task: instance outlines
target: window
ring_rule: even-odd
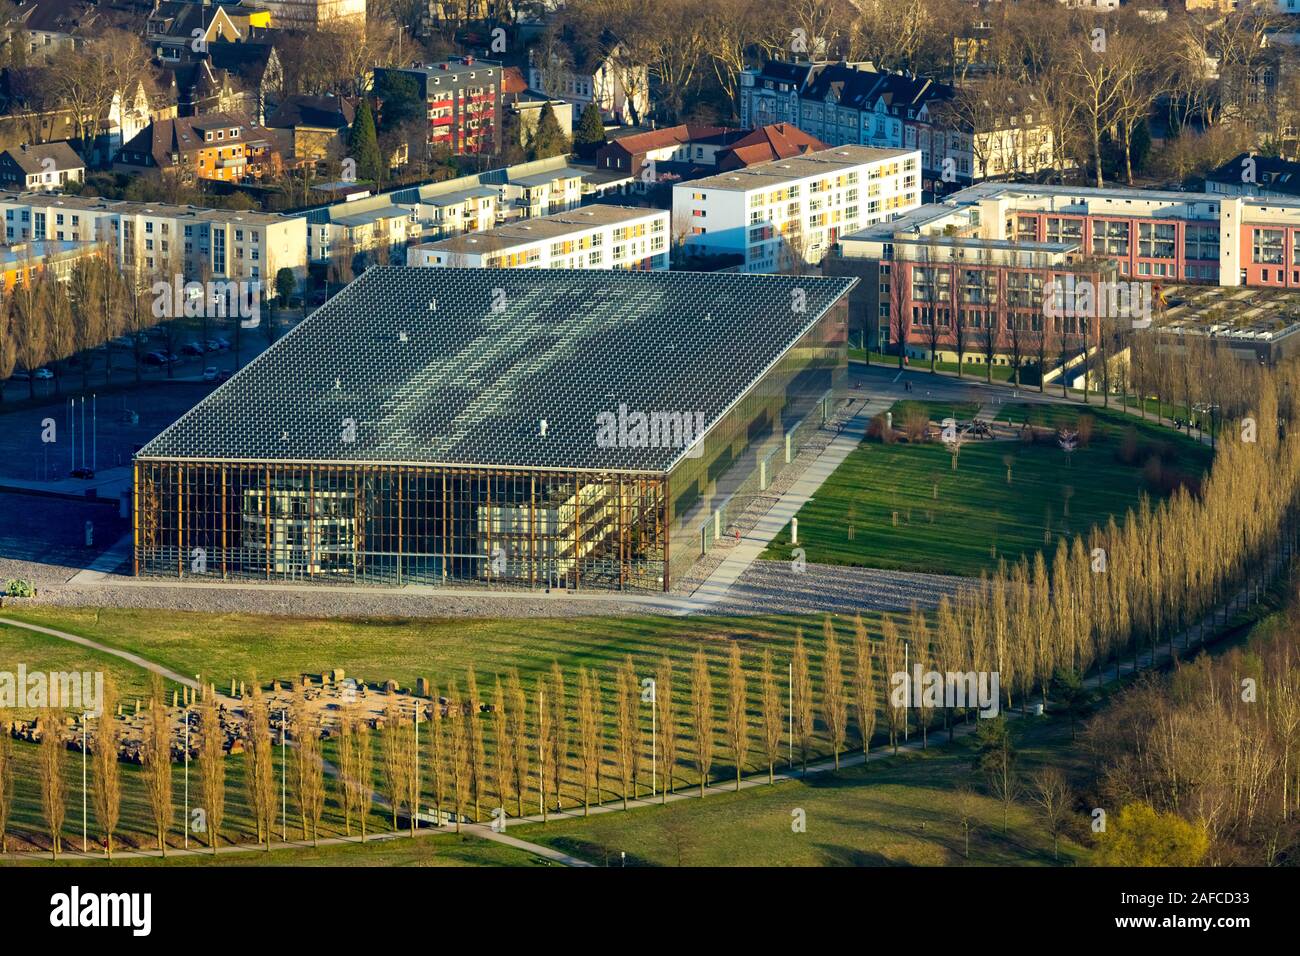
[[[1142,222],[1139,227],[1139,254],[1144,257],[1152,258],[1171,259],[1176,258],[1176,226],[1172,223],[1152,223]]]
[[[1283,240],[1284,232],[1280,229],[1262,229],[1258,228],[1254,230],[1253,255],[1253,262],[1268,264],[1283,264]]]
[[[1046,221],[1046,238],[1048,242],[1065,242],[1082,240],[1083,232],[1083,219],[1048,217]]]
[[[1217,260],[1219,256],[1219,235],[1217,226],[1209,225],[1189,224],[1185,226],[1184,239],[1184,256],[1190,260]]]
[[[1125,222],[1118,222],[1099,220],[1094,223],[1093,230],[1093,252],[1098,255],[1115,256],[1126,256],[1129,252],[1129,224]]]

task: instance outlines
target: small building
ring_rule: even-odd
[[[71,182],[84,181],[85,163],[66,141],[13,147],[0,152],[0,186],[7,189],[52,191],[61,189]]]
[[[830,148],[828,144],[804,132],[796,126],[783,122],[765,125],[748,133],[718,152],[716,164],[720,172],[797,156]]]
[[[596,169],[657,178],[663,172],[672,171],[688,175],[693,171],[712,171],[717,169],[719,153],[744,135],[744,131],[725,127],[693,124],[682,124],[618,136],[595,151]]]
[[[292,142],[290,159],[296,164],[325,162],[340,155],[345,143],[347,133],[355,118],[355,108],[352,102],[343,97],[294,94],[283,100],[265,123],[269,128],[290,131]]]

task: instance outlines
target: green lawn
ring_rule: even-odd
[[[963,367],[963,376],[984,381],[988,378],[988,366],[983,363],[974,363],[967,361]],[[897,367],[898,356],[872,351],[869,357],[870,364]],[[994,364],[991,378],[995,381],[1005,382],[1011,380],[1012,372],[1011,366]],[[860,348],[848,348],[848,359],[855,361],[867,361],[867,352]],[[935,367],[936,371],[948,373],[957,373],[957,362],[936,362]],[[928,372],[930,368],[928,361],[911,360],[906,368],[912,371],[921,371]]]
[[[1127,418],[1122,413],[1063,406],[1006,405],[997,413],[998,420],[1043,417],[1043,424],[1074,424],[1081,413],[1094,416],[1094,433],[1090,445],[1069,456],[1053,444],[998,441],[965,443],[954,472],[950,453],[939,442],[919,445],[863,443],[846,459],[798,514],[800,542],[808,562],[969,575],[1044,548],[1055,548],[1058,536],[1080,533],[1137,504],[1141,492],[1158,493],[1143,466],[1154,453],[1164,454],[1164,472],[1197,475],[1209,465],[1211,450],[1171,430]],[[762,556],[775,560],[789,560],[792,555],[788,526]],[[1120,453],[1129,426],[1136,431],[1137,448],[1132,465],[1121,460]],[[935,420],[951,413],[964,418],[965,408],[932,403]],[[902,423],[895,405],[895,428]]]
[[[425,835],[414,839],[403,838],[314,848],[307,846],[287,850],[277,849],[269,853],[259,850],[221,854],[215,860],[207,855],[169,856],[165,861],[154,857],[114,857],[113,866],[277,866],[301,866],[324,867],[349,866],[434,866],[441,867],[558,865],[525,851],[468,835],[443,834],[438,836]],[[26,858],[20,857],[5,860],[5,865],[55,865],[47,854],[33,854]],[[57,865],[79,867],[104,865],[102,860],[64,856]]]
[[[964,837],[954,793],[962,783],[980,789],[971,769],[972,749],[968,739],[951,746],[941,744],[923,755],[906,756],[738,793],[711,793],[702,801],[694,800],[618,813],[515,827],[509,833],[599,863],[619,866],[625,851],[628,865],[708,866],[1053,865],[1052,846],[1027,801],[1011,808],[1008,832],[1002,833],[1002,804],[986,796],[977,796],[968,862],[964,854]],[[1081,766],[1070,746],[1069,726],[1057,720],[1019,732],[1021,774],[1031,774],[1048,762],[1074,774]],[[1062,842],[1060,863],[1076,862],[1083,854],[1080,844],[1069,838]],[[807,832],[792,831],[793,812],[803,810]]]
[[[796,628],[802,627],[808,639],[812,680],[821,681],[821,619],[816,617],[592,618],[519,620],[323,620],[132,610],[73,609],[35,606],[3,613],[82,635],[166,664],[181,673],[203,673],[227,690],[231,675],[247,681],[255,672],[263,683],[342,666],[349,674],[373,684],[392,678],[409,687],[419,675],[432,678],[443,692],[454,677],[463,697],[465,669],[472,663],[479,672],[479,701],[491,699],[494,678],[517,666],[533,707],[535,681],[557,661],[564,671],[572,723],[579,665],[598,670],[602,683],[607,745],[604,798],[613,799],[614,668],[630,655],[638,677],[650,676],[665,653],[675,661],[675,693],[682,737],[680,778],[684,783],[697,779],[687,764],[691,731],[687,717],[690,658],[698,647],[706,650],[712,674],[715,719],[720,740],[726,693],[726,654],[732,641],[744,649],[749,707],[757,721],[760,687],[757,667],[760,650],[770,647],[781,668],[788,659]],[[146,693],[146,676],[117,659],[17,628],[0,626],[0,670],[15,670],[19,661],[32,670],[105,668],[113,673],[127,696]],[[15,741],[13,747],[20,769],[11,826],[22,849],[46,850],[33,745]],[[123,845],[150,845],[147,807],[137,768],[124,765]],[[242,757],[229,757],[226,840],[251,840],[253,828],[242,782]],[[67,756],[70,814],[64,833],[80,834],[80,754]],[[571,807],[581,800],[575,765],[566,772],[564,803]],[[342,830],[341,818],[331,789],[324,826],[331,835]],[[712,770],[716,779],[734,776],[733,766],[720,752]],[[177,821],[183,797],[181,766],[174,768]],[[488,754],[495,748],[492,720],[483,717]],[[845,621],[837,628],[845,651],[851,638]],[[824,735],[813,741],[813,755],[829,750]],[[377,812],[371,830],[388,829],[389,821]],[[536,807],[535,772],[525,807]],[[649,735],[649,707],[643,707],[644,734]],[[383,790],[376,744],[376,787]],[[874,615],[865,616],[873,634],[879,633]],[[432,784],[426,777],[426,804],[432,802]],[[171,840],[179,846],[181,831],[176,829]],[[570,730],[576,748],[576,726]]]

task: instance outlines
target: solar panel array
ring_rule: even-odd
[[[853,278],[590,270],[509,270],[387,267],[370,269],[140,450],[141,458],[305,462],[371,462],[664,472],[686,451],[663,439],[656,448],[597,441],[598,415],[619,412],[702,414],[707,429],[854,284]]]

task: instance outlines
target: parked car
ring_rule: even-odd
[[[92,469],[84,467],[74,468],[70,473],[71,477],[75,478],[88,480],[94,478],[95,473]]]
[[[205,352],[214,352],[220,350],[220,346],[215,339],[208,339],[203,344]]]
[[[231,347],[231,343],[225,337],[217,337],[211,341],[215,343],[218,350],[229,350]]]
[[[134,348],[134,342],[130,336],[122,335],[112,339],[110,344],[115,348],[130,349]]]
[[[39,380],[47,380],[55,378],[53,372],[47,368],[38,368],[32,373],[33,377]]]
[[[28,371],[20,369],[15,369],[10,378],[11,381],[21,381],[26,382],[31,380],[31,375]]]
[[[219,370],[213,366],[209,366],[204,369],[202,374],[204,382],[213,382],[217,380],[219,375]]]
[[[184,356],[202,356],[204,353],[204,347],[197,343],[191,342],[181,346],[181,354]]]
[[[224,382],[230,379],[232,375],[231,370],[227,369],[222,369],[219,374],[218,378],[218,382]]]
[[[152,351],[144,355],[143,360],[143,364],[151,366],[163,366],[169,363],[166,353],[159,351]]]

